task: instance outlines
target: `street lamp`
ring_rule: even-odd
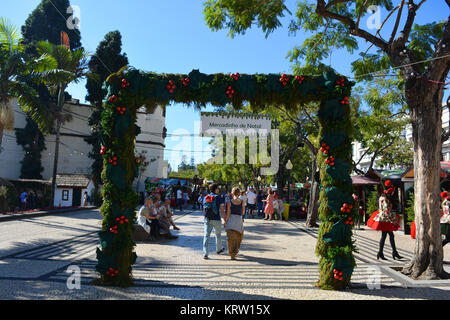
[[[286,163],[286,168],[288,171],[288,196],[287,201],[289,204],[290,198],[290,173],[293,168],[293,164],[292,164],[291,160],[288,160],[287,165]]]
[[[261,189],[261,183],[262,179],[261,176],[258,176],[257,181],[258,179],[258,190]]]

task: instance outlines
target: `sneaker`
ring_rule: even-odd
[[[225,248],[220,249],[222,250],[217,251],[217,255],[218,253],[219,255],[225,251]]]
[[[208,258],[208,255],[204,255],[203,258],[205,260],[209,259]]]

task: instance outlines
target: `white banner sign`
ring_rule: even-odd
[[[254,114],[226,113],[217,112],[219,113],[201,112],[201,122],[200,133],[204,136],[214,136],[219,132],[223,134],[236,135],[252,135],[256,133],[266,132],[270,134],[271,128],[271,119],[269,116]]]

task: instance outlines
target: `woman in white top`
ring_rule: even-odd
[[[150,235],[150,240],[155,240],[159,235],[159,230],[160,228],[158,218],[159,220],[159,215],[156,209],[153,204],[152,198],[146,198],[145,203],[139,211],[137,220],[138,224],[144,228]]]

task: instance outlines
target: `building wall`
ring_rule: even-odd
[[[64,111],[72,116],[71,120],[63,125],[61,129],[61,141],[59,153],[58,173],[65,174],[90,174],[92,161],[88,156],[92,147],[83,140],[91,133],[87,121],[92,111],[91,105],[80,104],[74,101],[64,106]],[[149,115],[142,110],[138,114],[137,123],[141,128],[142,132],[137,138],[136,149],[138,153],[145,149],[147,159],[157,159],[151,163],[141,177],[140,185],[143,191],[145,177],[155,177],[164,178],[164,172],[168,162],[164,160],[164,140],[162,134],[165,124],[165,119],[162,108],[158,107],[153,114]],[[0,177],[8,179],[18,179],[20,175],[21,161],[24,155],[22,147],[16,144],[15,131],[3,133],[3,150],[0,154]],[[43,179],[49,180],[52,176],[55,146],[55,135],[45,135],[46,150],[42,152]],[[26,118],[15,98],[10,102],[15,111],[15,128],[24,128],[26,124]],[[149,144],[153,142],[159,144]]]

